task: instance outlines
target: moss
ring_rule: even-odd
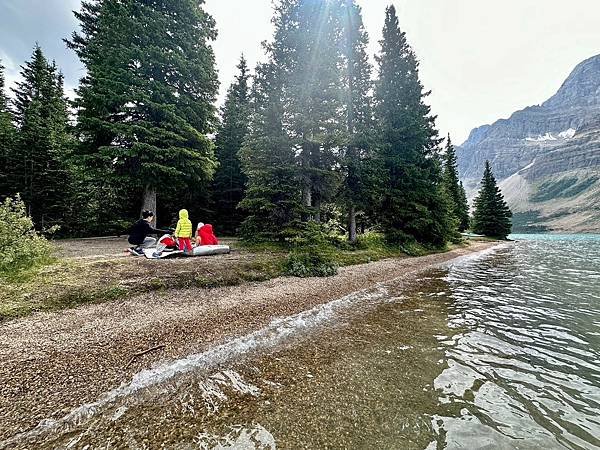
[[[164,279],[157,278],[153,278],[148,282],[148,286],[150,290],[154,290],[159,291],[168,289],[167,288],[167,284]]]

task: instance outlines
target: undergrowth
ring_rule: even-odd
[[[35,231],[32,220],[27,214],[25,205],[18,195],[14,198],[6,198],[0,205],[0,277],[14,281],[21,281],[33,277],[38,269],[53,262],[53,246],[41,235]]]

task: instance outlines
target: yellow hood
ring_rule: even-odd
[[[187,219],[189,218],[189,214],[187,210],[185,209],[181,209],[179,212],[179,218],[182,219]]]

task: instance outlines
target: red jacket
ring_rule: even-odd
[[[199,229],[200,243],[199,245],[218,245],[219,243],[217,238],[213,232],[213,228],[211,224],[206,224]]]

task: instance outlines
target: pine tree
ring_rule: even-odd
[[[257,67],[252,90],[252,112],[249,132],[240,153],[243,171],[248,180],[245,196],[239,206],[249,214],[242,225],[242,236],[249,240],[281,240],[293,233],[301,215],[301,202],[298,171],[295,161],[295,153],[290,140],[284,130],[283,119],[281,69],[273,64],[266,63]]]
[[[380,135],[379,151],[384,162],[385,193],[379,206],[381,225],[389,241],[400,241],[413,238],[424,244],[443,245],[452,234],[452,223],[447,197],[443,191],[441,170],[437,147],[439,142],[430,109],[423,100],[429,93],[424,91],[418,75],[418,64],[415,54],[407,42],[405,33],[400,30],[395,8],[391,5],[387,10],[380,55],[378,55],[379,77],[376,87],[376,113]]]
[[[450,136],[448,135],[445,155],[444,156],[444,186],[449,198],[451,202],[451,209],[453,214],[457,221],[458,227],[458,231],[465,231],[469,226],[469,221],[468,206],[464,189],[459,179],[458,174],[456,153],[451,141]]]
[[[214,20],[202,10],[202,0],[105,0],[100,2],[84,1],[80,12],[76,13],[82,32],[75,32],[67,43],[77,54],[88,70],[81,82],[75,104],[78,109],[78,130],[82,144],[79,149],[81,162],[94,171],[97,184],[110,183],[108,187],[98,185],[100,193],[114,191],[116,185],[124,186],[125,195],[134,192],[142,195],[141,209],[156,209],[157,192],[176,195],[209,181],[215,169],[213,145],[206,135],[213,131],[216,120],[214,106],[218,85],[213,51],[209,44],[216,36]],[[111,207],[97,199],[101,211]]]
[[[371,91],[372,87],[371,76],[372,68],[369,62],[367,53],[368,35],[363,25],[361,9],[353,0],[344,0],[340,6],[340,14],[344,32],[343,63],[345,69],[343,78],[345,91],[343,100],[346,123],[347,142],[341,162],[344,174],[344,178],[340,197],[348,216],[347,228],[349,242],[355,242],[357,237],[356,224],[356,215],[359,210],[368,210],[373,203],[377,181],[375,173],[372,136],[373,118]]]
[[[504,239],[510,234],[512,227],[511,220],[512,214],[497,184],[490,165],[489,161],[486,161],[485,168],[481,184],[481,188],[474,202],[473,229],[475,233],[497,238]]]
[[[215,140],[216,146],[216,155],[219,165],[215,175],[212,187],[212,202],[215,213],[215,221],[222,233],[231,234],[236,232],[244,218],[241,210],[237,208],[244,196],[246,178],[241,169],[238,153],[248,132],[250,116],[249,70],[245,59],[242,55],[238,68],[238,74],[234,82],[229,88],[225,102],[221,112],[222,122]]]
[[[342,111],[343,90],[340,69],[342,65],[343,29],[337,11],[335,1],[327,2],[306,0],[288,1],[286,11],[290,27],[280,30],[273,45],[274,51],[274,63],[285,69],[283,104],[286,116],[286,130],[298,152],[302,178],[303,204],[307,213],[304,217],[320,222],[322,204],[332,199],[338,188],[340,177],[335,168],[338,162],[338,151],[342,141],[341,137],[345,127]]]
[[[459,224],[459,227],[464,230],[469,229],[470,225],[469,206],[466,193],[462,181],[459,181],[460,203],[464,209],[463,215]]]
[[[266,46],[269,62],[259,68],[256,81],[253,117],[248,138],[242,152],[243,170],[248,178],[248,189],[241,205],[250,214],[243,227],[244,235],[277,236],[289,235],[300,228],[300,221],[312,220],[320,222],[324,203],[331,201],[339,190],[340,179],[339,158],[346,125],[343,110],[344,83],[340,69],[343,65],[342,50],[344,46],[343,24],[339,0],[327,2],[316,2],[309,0],[281,0],[276,6],[273,20],[275,31],[273,42]],[[299,192],[302,203],[297,202]]]
[[[4,67],[0,62],[0,202],[13,191],[9,178],[10,167],[9,164],[9,158],[14,152],[15,136],[15,132],[12,115],[9,109],[9,103],[5,91]]]
[[[70,177],[67,162],[72,141],[69,132],[67,105],[64,95],[63,78],[54,63],[49,63],[40,47],[36,44],[31,60],[22,65],[21,80],[13,90],[15,95],[14,112],[18,130],[18,135],[15,145],[15,150],[8,159],[9,173],[8,178],[14,192],[20,193],[36,226],[41,229],[56,225],[62,225],[69,211]]]

